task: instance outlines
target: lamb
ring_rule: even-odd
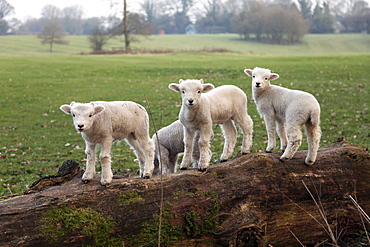
[[[243,132],[242,153],[244,154],[249,153],[252,145],[253,122],[247,112],[247,97],[241,89],[232,85],[224,85],[216,88],[211,84],[204,84],[203,79],[199,80],[184,80],[180,79],[178,83],[170,83],[169,88],[182,94],[182,106],[179,115],[179,119],[184,126],[184,156],[179,169],[186,169],[191,162],[194,135],[198,132],[199,136],[199,147],[200,157],[198,167],[198,171],[205,171],[209,165],[211,156],[209,152],[210,141],[212,134],[212,124],[220,124],[222,128],[225,140],[221,161],[226,161],[231,155],[236,144],[237,132],[234,122],[239,125]],[[209,92],[204,94],[201,92]]]
[[[179,154],[184,152],[184,135],[183,124],[178,120],[161,129],[154,134],[152,138],[155,146],[154,159],[154,170],[153,174],[159,174],[161,170],[159,161],[162,161],[162,174],[168,173],[172,173],[176,172],[176,166],[178,157],[178,153]],[[194,167],[197,168],[199,159],[199,149],[198,145],[199,135],[196,135],[194,142],[193,154],[192,158]]]
[[[270,84],[271,80],[279,79],[279,75],[270,71],[271,70],[256,67],[252,70],[247,68],[243,71],[252,78],[252,90],[253,98],[256,104],[258,111],[265,121],[268,137],[268,144],[266,152],[272,152],[276,145],[275,134],[277,130],[283,153],[279,161],[286,161],[292,158],[301,144],[302,138],[301,126],[305,125],[307,135],[308,147],[308,153],[304,164],[311,165],[315,162],[321,136],[320,121],[320,105],[314,96],[306,92],[289,89]]]
[[[82,181],[86,183],[93,179],[95,172],[95,163],[96,147],[98,143],[102,145],[100,156],[102,168],[102,174],[100,184],[107,185],[111,183],[113,175],[111,168],[111,149],[113,140],[121,140],[125,139],[129,145],[133,148],[139,161],[141,178],[150,178],[152,174],[154,167],[153,161],[154,157],[154,144],[149,135],[149,117],[144,107],[134,102],[128,101],[113,101],[111,102],[99,101],[87,103],[79,103],[73,102],[69,105],[63,105],[59,108],[65,113],[73,116],[73,123],[76,130],[80,132],[85,141],[86,145],[85,151],[87,158],[86,170],[82,177]]]

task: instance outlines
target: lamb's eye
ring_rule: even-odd
[[[75,114],[72,114],[73,117],[75,117]]]
[[[267,77],[264,78],[267,82],[268,78]]]
[[[90,117],[92,117],[91,113],[89,116]]]
[[[198,91],[198,94],[202,93],[200,92],[202,91]]]
[[[255,78],[255,75],[253,75],[252,78]]]
[[[185,94],[185,91],[183,89],[182,94]]]

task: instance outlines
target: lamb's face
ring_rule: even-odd
[[[177,92],[181,92],[182,98],[182,104],[188,107],[193,107],[199,104],[202,92],[206,92],[213,89],[215,87],[211,84],[203,84],[203,80],[184,80],[180,79],[179,84],[177,84],[173,83],[169,85],[169,88]]]
[[[73,102],[69,105],[63,105],[59,108],[67,114],[68,114],[72,115],[74,127],[80,132],[86,131],[86,130],[90,129],[93,124],[94,120],[94,116],[98,114],[103,111],[105,110],[104,106],[97,106],[93,104],[95,103],[75,103]]]
[[[196,106],[199,102],[200,97],[203,90],[202,83],[201,83],[198,81],[193,81],[187,80],[180,84],[180,91],[182,96],[182,100],[183,104],[185,104],[190,107]]]
[[[256,67],[253,70],[247,69],[243,71],[249,76],[252,77],[252,89],[255,90],[262,89],[266,88],[270,86],[270,81],[279,78],[279,75],[275,73],[270,73],[272,72],[268,69],[265,69]]]

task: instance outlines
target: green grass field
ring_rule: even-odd
[[[254,122],[253,152],[262,152],[266,147],[267,137],[264,125],[251,98],[251,79],[243,73],[244,68],[266,67],[281,75],[274,83],[286,87],[307,91],[316,96],[322,107],[322,135],[321,147],[330,145],[336,138],[344,136],[350,142],[368,148],[370,136],[369,106],[370,102],[369,91],[370,35],[308,35],[303,44],[292,46],[263,45],[254,43],[245,43],[237,39],[236,35],[169,35],[152,37],[152,41],[146,40],[135,44],[136,49],[172,50],[229,49],[233,52],[222,53],[179,52],[162,54],[118,55],[104,55],[82,56],[75,54],[89,51],[86,37],[67,37],[72,42],[67,46],[55,46],[55,52],[50,54],[46,45],[41,45],[35,36],[0,36],[0,86],[1,90],[0,111],[0,196],[23,191],[40,177],[56,173],[58,168],[65,159],[73,159],[84,165],[84,141],[72,126],[72,118],[59,110],[59,106],[73,101],[84,102],[95,100],[130,100],[138,102],[152,112],[151,133],[154,134],[153,121],[158,127],[167,125],[176,120],[181,104],[180,95],[168,89],[168,84],[182,79],[193,78],[202,78],[207,82],[216,85],[233,84],[243,89],[249,97],[248,111]],[[113,146],[113,168],[116,174],[131,176],[138,170],[133,153],[124,142]],[[215,135],[211,148],[213,152],[212,163],[217,163],[222,150],[222,136],[219,126],[214,126]],[[111,41],[110,46],[114,47],[123,46],[117,41]],[[239,143],[234,152],[234,158],[240,152]],[[299,150],[308,149],[305,140]]]
[[[306,35],[302,43],[293,45],[276,45],[262,44],[254,42],[245,42],[236,34],[218,34],[216,35],[204,34],[202,35],[154,35],[147,38],[142,37],[138,37],[138,42],[131,43],[133,50],[164,50],[183,51],[209,49],[225,49],[246,55],[269,55],[292,56],[333,55],[342,55],[370,53],[370,36],[363,34],[344,34]],[[48,45],[42,45],[36,36],[0,36],[0,57],[29,56],[46,56],[50,55]],[[67,36],[65,39],[69,41],[69,45],[53,45],[53,56],[57,54],[66,54],[64,55],[77,54],[83,52],[90,52],[89,44],[87,36]],[[122,40],[112,39],[103,48],[109,50],[120,48],[124,46]]]

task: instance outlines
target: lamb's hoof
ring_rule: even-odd
[[[228,159],[224,159],[220,160],[220,163],[226,162],[227,160]]]
[[[85,184],[89,183],[91,181],[87,179],[82,179],[82,182]]]
[[[242,155],[246,155],[250,153],[248,152],[242,152]]]
[[[305,160],[304,164],[307,166],[309,166],[313,165],[315,161],[309,160],[310,161]]]
[[[204,172],[208,169],[204,168],[198,168],[198,171],[203,172]]]
[[[103,183],[101,182],[100,184],[105,187],[109,187],[110,183]]]
[[[272,153],[272,151],[270,151],[266,150],[266,153]]]
[[[180,167],[180,170],[187,170],[187,167]]]
[[[279,161],[284,162],[288,161],[289,159],[285,157],[281,157],[280,156]]]
[[[146,175],[141,177],[144,179],[150,179],[150,176],[148,175]]]

